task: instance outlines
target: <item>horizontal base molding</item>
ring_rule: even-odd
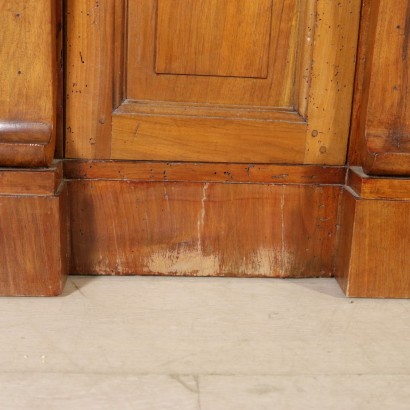
[[[368,177],[359,167],[347,168],[311,166],[104,161],[86,161],[66,160],[46,169],[0,169],[0,233],[3,245],[0,249],[0,295],[55,295],[61,292],[67,274],[123,275],[217,276],[288,278],[336,276],[347,297],[410,297],[409,255],[406,248],[410,242],[410,205],[409,178]]]
[[[72,272],[80,274],[135,275],[235,276],[240,277],[332,277],[337,240],[337,212],[346,170],[339,167],[188,163],[91,161],[65,161],[65,172],[68,182],[71,216],[72,254]]]
[[[0,296],[56,296],[62,292],[68,271],[69,253],[69,235],[67,199],[67,188],[65,183],[62,179],[62,163],[54,163],[51,168],[31,170],[27,169],[0,169]]]

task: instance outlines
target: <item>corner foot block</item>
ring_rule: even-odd
[[[69,239],[67,199],[67,190],[62,175],[62,163],[56,160],[50,168],[30,169],[0,168],[0,296],[55,296],[60,294],[63,290],[68,272],[69,254]]]
[[[410,298],[410,178],[382,177],[374,177],[366,175],[361,168],[353,167],[349,171],[347,185],[343,195],[340,225],[340,235],[339,250],[336,263],[336,278],[347,296],[351,297],[396,298]]]

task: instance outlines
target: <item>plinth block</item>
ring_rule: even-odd
[[[12,169],[0,168],[0,296],[53,296],[58,295],[62,292],[68,272],[69,252],[69,226],[67,203],[67,189],[62,176],[62,167],[61,162],[56,162],[48,169]]]
[[[410,244],[410,179],[406,178],[371,177],[363,173],[362,169],[354,167],[349,170],[348,183],[343,194],[340,217],[341,225],[339,246],[336,261],[336,277],[347,296],[351,297],[410,298],[410,253],[408,249]]]

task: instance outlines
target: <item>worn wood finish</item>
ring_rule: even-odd
[[[69,253],[69,238],[67,198],[67,187],[61,179],[61,165],[48,169],[40,169],[35,171],[0,169],[0,296],[54,296],[61,293],[68,273]],[[60,182],[57,187],[56,181]]]
[[[377,175],[410,175],[410,112],[408,105],[410,94],[408,57],[410,49],[410,6],[408,2],[397,0],[392,1],[384,0],[363,0],[363,11],[356,84],[350,155],[350,164],[362,165],[367,173]]]
[[[57,99],[61,66],[60,56],[61,46],[61,0],[29,0],[24,2],[14,0],[0,2],[0,59],[1,63],[0,78],[0,166],[21,166],[28,167],[47,166],[53,161],[56,133],[59,128],[58,117],[61,123],[61,116],[58,112]]]
[[[72,230],[73,263],[71,272],[93,274],[150,274],[173,275],[299,277],[318,276],[328,276],[332,274],[336,234],[336,215],[341,187],[320,185],[255,184],[172,182],[140,182],[136,180],[92,180],[70,179],[69,183]],[[301,203],[310,205],[300,212]]]
[[[98,1],[90,0],[68,0],[67,5],[66,29],[67,35],[66,110],[66,157],[87,158],[110,158],[111,114],[113,108],[114,88],[113,83],[115,62],[114,51],[115,16],[116,16],[115,0]]]
[[[328,164],[343,165],[346,160],[347,146],[349,131],[354,78],[361,3],[359,0],[348,1],[318,0],[316,6],[314,28],[310,26],[306,33],[308,43],[313,41],[309,82],[310,86],[308,94],[304,98],[308,99],[306,110],[308,121],[308,126],[306,138],[306,150],[304,163],[317,164]],[[303,49],[305,54],[309,52],[309,45]],[[313,10],[308,8],[307,12],[312,14]],[[314,34],[312,38],[312,29]]]
[[[270,1],[216,0],[185,1],[183,8],[178,0],[148,0],[143,2],[112,0],[97,3],[87,0],[68,0],[67,24],[68,43],[67,62],[67,158],[126,159],[178,161],[299,163],[343,165],[345,160],[351,102],[360,2],[335,2],[324,0],[309,0],[303,3],[293,0]]]
[[[339,249],[337,254],[335,274],[342,288],[347,296],[353,297],[410,298],[410,259],[408,248],[410,241],[410,200],[404,200],[362,199],[353,191],[348,188],[344,191],[340,223],[341,227]]]
[[[64,162],[64,174],[67,179],[95,179],[149,181],[170,181],[251,183],[306,184],[323,184],[344,185],[346,171],[345,167],[332,167],[320,166],[253,164],[197,163],[188,163],[140,161],[102,161],[70,160]]]

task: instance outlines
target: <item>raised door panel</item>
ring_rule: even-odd
[[[291,0],[101,0],[96,3],[90,0],[68,0],[67,23],[68,40],[67,99],[67,134],[66,155],[73,158],[87,158],[182,161],[343,164],[345,160],[350,115],[360,6],[360,1]]]
[[[298,40],[296,0],[258,0],[250,2],[246,0],[147,0],[129,2],[127,69],[127,100],[140,100],[229,105],[278,107],[292,109],[293,104],[296,51]]]
[[[269,49],[273,0],[211,0],[207,1],[201,0],[180,1],[176,0],[160,0],[158,3],[155,46],[156,54],[155,73],[160,74],[175,74],[225,76],[266,78],[268,73]]]

